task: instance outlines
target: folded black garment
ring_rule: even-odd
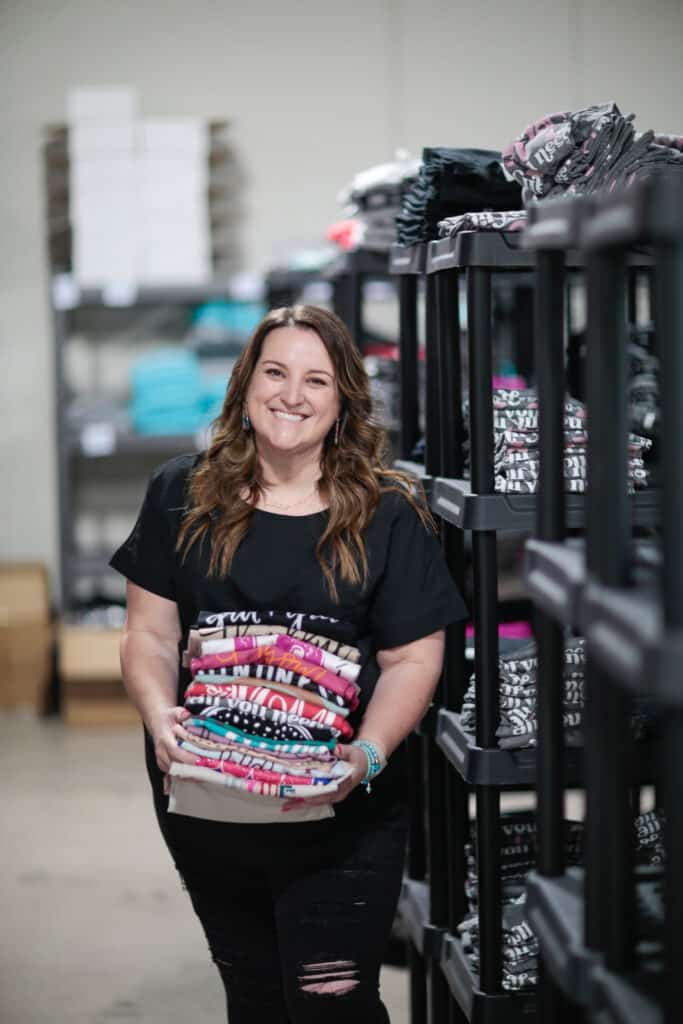
[[[466,213],[487,210],[501,211],[521,208],[519,185],[506,179],[502,166],[500,152],[474,149],[424,148],[422,157],[423,161],[417,182],[405,192],[401,213],[396,219],[398,244],[406,246],[438,238],[438,221]]]
[[[276,722],[273,711],[270,718],[264,713],[270,709],[260,708],[255,714],[237,708],[223,707],[205,708],[197,717],[202,720],[210,720],[226,727],[232,727],[250,735],[279,742],[292,742],[296,741],[326,743],[333,741],[334,737],[330,730],[323,727],[304,725],[300,718],[297,722],[294,716],[285,716],[285,721]],[[249,702],[240,702],[243,706]]]

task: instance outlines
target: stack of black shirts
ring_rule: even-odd
[[[535,746],[537,742],[538,723],[537,716],[537,683],[538,661],[536,644],[532,640],[528,645],[499,658],[499,685],[500,723],[496,733],[500,748],[518,748]],[[581,745],[580,731],[584,701],[585,646],[583,638],[573,638],[565,642],[564,659],[564,689],[563,722],[565,733],[565,742],[569,745]],[[476,733],[476,677],[472,675],[462,704],[461,723],[466,732]]]
[[[504,813],[501,817],[501,849],[500,854],[502,893],[502,985],[504,990],[513,992],[534,987],[537,981],[538,942],[526,918],[526,877],[535,866],[537,855],[537,831],[534,811]],[[464,950],[474,971],[478,973],[480,950],[478,916],[478,884],[476,850],[476,828],[472,825],[471,840],[466,846],[467,876],[465,888],[470,915],[457,926]],[[661,815],[655,810],[638,815],[634,822],[637,864],[661,865],[664,859]],[[568,868],[578,866],[582,861],[584,827],[582,822],[567,820],[565,824],[565,862]]]
[[[495,389],[493,393],[494,419],[494,451],[495,491],[502,493],[535,493],[538,487],[539,463],[538,399],[534,389],[522,390]],[[564,469],[565,491],[583,494],[587,488],[587,452],[588,434],[586,408],[579,400],[566,397],[564,411]],[[644,461],[644,455],[653,446],[650,439],[632,433],[629,437],[628,479],[629,492],[647,487],[649,472]],[[465,475],[469,475],[469,444],[465,443]],[[468,422],[468,400],[464,409],[465,421]]]
[[[526,900],[525,889],[527,875],[535,867],[537,851],[537,831],[534,811],[504,813],[501,817],[501,846],[500,855],[502,890],[502,934],[503,988],[507,991],[517,991],[533,987],[537,980],[538,942],[526,918],[525,904]],[[465,848],[467,863],[466,895],[468,901],[469,915],[457,928],[474,972],[479,971],[478,883],[476,853],[476,831],[473,825],[471,841]],[[579,864],[582,856],[583,824],[579,822],[565,821],[565,849],[566,863],[571,866]]]
[[[506,179],[501,163],[501,152],[474,149],[424,148],[418,181],[406,192],[401,212],[396,219],[399,245],[408,246],[435,239],[439,236],[438,224],[446,218],[483,210],[506,211],[519,209],[521,192],[519,185]]]
[[[403,198],[407,190],[417,179],[421,162],[415,159],[404,157],[392,162],[374,166],[357,174],[349,185],[339,193],[338,200],[345,208],[346,215],[354,217],[361,225],[360,244],[364,249],[387,252],[397,240],[396,219],[401,210]]]
[[[503,152],[503,164],[508,175],[522,186],[524,202],[566,194],[589,194],[599,190],[610,191],[616,187],[628,187],[636,180],[642,180],[656,173],[680,173],[683,168],[683,156],[680,137],[657,135],[652,131],[636,134],[633,114],[623,115],[615,103],[606,103],[571,112],[560,112],[544,116],[527,127]]]

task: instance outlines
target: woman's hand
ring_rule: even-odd
[[[345,744],[338,744],[335,750],[335,756],[341,761],[351,764],[352,771],[341,783],[336,790],[328,795],[323,793],[319,796],[304,798],[295,798],[284,802],[283,811],[295,809],[305,805],[306,807],[338,803],[345,799],[360,783],[367,773],[368,769],[368,759],[364,749]]]
[[[175,761],[193,764],[196,759],[195,755],[188,753],[178,746],[178,740],[191,738],[181,723],[191,717],[190,712],[182,706],[167,708],[158,713],[150,724],[149,729],[154,745],[154,750],[157,764],[162,772],[167,773],[170,769],[171,762]]]

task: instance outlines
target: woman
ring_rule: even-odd
[[[291,1024],[388,1021],[378,990],[379,970],[398,900],[406,837],[405,786],[400,745],[428,707],[442,668],[444,627],[467,613],[449,575],[422,503],[413,497],[408,480],[381,467],[384,433],[372,423],[368,381],[360,355],[343,323],[335,315],[310,305],[274,310],[260,324],[235,367],[211,447],[202,455],[174,458],[153,474],[135,529],[110,563],[128,578],[128,615],[122,643],[123,683],[145,722],[148,769],[161,830],[202,924],[226,990],[230,1024]],[[279,822],[254,824],[208,820],[169,813],[163,782],[173,763],[195,761],[186,747],[189,712],[181,705],[188,678],[177,657],[201,611],[272,613],[272,609],[299,615],[325,635],[327,622],[360,650],[359,705],[349,718],[359,745],[340,741],[335,751],[351,772],[334,793],[308,799],[306,805],[332,804],[333,815],[315,821],[295,822],[298,801],[286,802]]]

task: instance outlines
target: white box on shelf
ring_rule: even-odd
[[[166,154],[183,156],[198,155],[204,160],[209,150],[209,133],[207,121],[197,118],[145,118],[138,121],[138,142],[141,153],[157,156]]]
[[[140,205],[138,196],[134,191],[112,188],[75,195],[72,202],[70,219],[72,227],[94,232],[102,227],[119,226],[119,231],[133,231],[138,220]]]
[[[69,121],[103,118],[136,118],[138,110],[138,99],[136,91],[126,86],[78,86],[69,90],[67,94],[67,117]]]
[[[139,263],[139,246],[134,232],[115,230],[111,225],[96,231],[73,229],[73,275],[82,287],[97,287],[114,282],[127,282],[137,280]]]
[[[136,144],[136,123],[133,119],[115,118],[104,118],[75,122],[69,127],[68,140],[68,148],[70,161],[90,157],[106,158],[108,154],[114,155],[118,153],[133,155]]]
[[[132,155],[114,154],[103,157],[80,158],[70,163],[69,172],[69,183],[70,199],[92,191],[100,192],[112,188],[123,188],[133,191],[138,191],[139,177],[136,162]]]
[[[205,224],[208,220],[208,203],[206,193],[195,189],[179,189],[172,185],[163,184],[155,188],[149,184],[139,190],[139,210],[141,219],[145,221],[160,221],[165,224],[170,219],[196,220]]]
[[[189,189],[206,192],[209,185],[209,170],[206,162],[196,158],[189,158],[161,156],[139,156],[137,166],[137,175],[142,188],[154,188],[161,185],[168,188]]]
[[[207,250],[198,248],[180,247],[169,252],[154,246],[143,246],[140,256],[139,272],[141,284],[185,284],[206,282],[211,279],[211,260]]]

